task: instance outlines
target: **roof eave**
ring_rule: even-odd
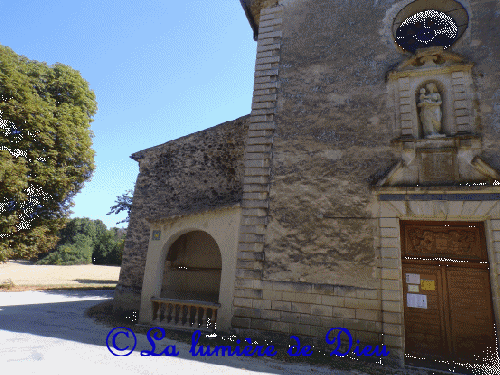
[[[254,40],[257,41],[258,37],[258,28],[256,24],[253,16],[245,0],[240,0],[240,2],[245,12],[245,14],[249,22],[254,34]]]

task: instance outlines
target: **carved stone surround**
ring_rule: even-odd
[[[392,140],[394,151],[401,156],[401,160],[383,179],[378,182],[377,186],[439,186],[460,185],[460,183],[483,183],[491,185],[494,180],[500,178],[500,174],[479,158],[482,148],[476,117],[473,107],[475,93],[473,88],[471,71],[473,64],[463,63],[463,58],[453,53],[444,51],[442,47],[430,47],[418,51],[415,55],[405,61],[388,74],[388,88],[394,101],[396,138]],[[440,104],[429,105],[424,103],[431,93]],[[429,135],[429,129],[434,123],[434,135]]]
[[[435,83],[442,97],[443,127],[443,133],[450,137],[460,133],[474,133],[476,129],[472,119],[472,111],[473,93],[471,71],[473,65],[464,63],[460,56],[445,51],[440,47],[431,47],[418,51],[416,55],[401,64],[388,75],[388,82],[396,103],[396,132],[401,137],[423,138],[423,129],[418,114],[417,102],[420,89],[428,83]]]

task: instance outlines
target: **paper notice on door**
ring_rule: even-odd
[[[428,309],[427,308],[427,296],[422,294],[413,294],[407,293],[407,307]]]
[[[421,282],[421,289],[424,290],[435,290],[435,281],[433,280],[426,280],[422,279]]]
[[[408,292],[417,293],[419,293],[419,287],[418,285],[408,284]]]
[[[421,275],[417,274],[406,273],[406,283],[409,284],[420,284],[420,276]]]

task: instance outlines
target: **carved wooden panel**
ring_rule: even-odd
[[[402,222],[402,228],[404,235],[402,235],[402,251],[403,257],[415,257],[424,259],[437,258],[462,259],[488,261],[485,245],[483,223],[443,222]]]

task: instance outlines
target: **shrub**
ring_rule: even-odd
[[[5,289],[9,290],[15,286],[15,285],[11,279],[8,279],[0,284],[0,289]]]
[[[91,263],[92,247],[92,240],[82,234],[76,234],[74,243],[70,244],[65,244],[58,246],[56,251],[39,260],[36,264],[70,265],[83,264],[87,264]]]

